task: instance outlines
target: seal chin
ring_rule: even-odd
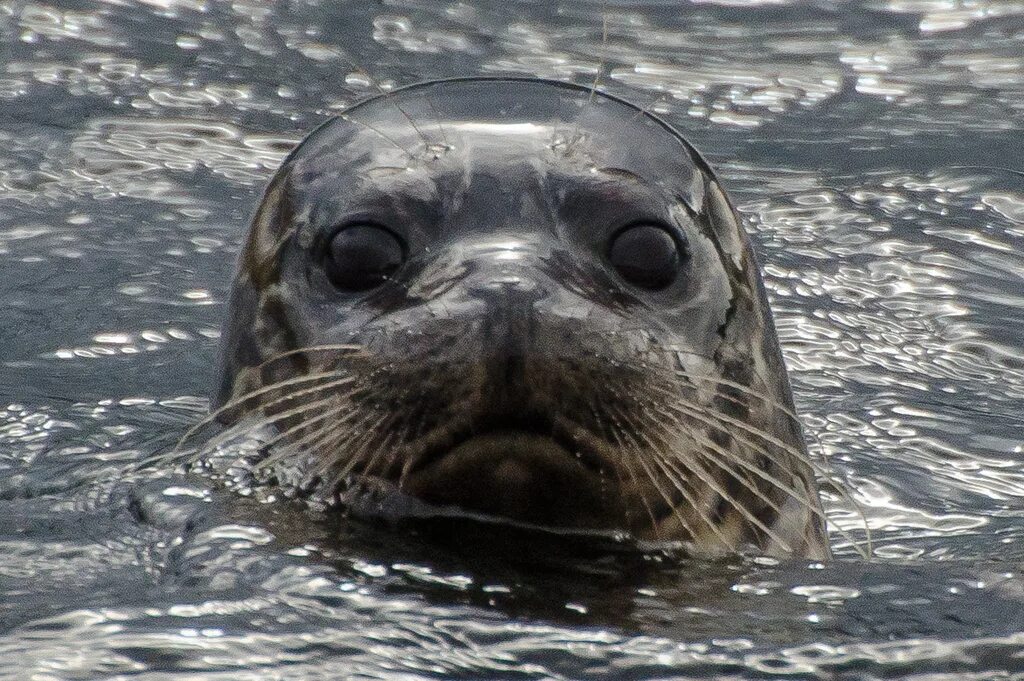
[[[575,447],[570,446],[549,435],[514,429],[503,429],[469,436],[448,449],[433,456],[405,476],[401,484],[402,490],[426,502],[440,506],[455,506],[463,510],[501,517],[515,521],[552,527],[598,529],[613,528],[616,524],[615,486],[600,467],[596,466]]]

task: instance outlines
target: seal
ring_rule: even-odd
[[[782,556],[827,558],[824,518],[755,256],[735,211],[710,166],[676,130],[652,113],[594,88],[538,79],[472,78],[421,83],[361,101],[315,130],[290,154],[267,187],[241,252],[222,341],[220,385],[214,415],[229,424],[247,415],[276,428],[277,461],[303,451],[314,459],[319,478],[338,487],[369,481],[386,484],[421,502],[551,528],[624,532],[641,539],[682,541],[700,555],[753,551]]]

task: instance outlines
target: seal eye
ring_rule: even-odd
[[[638,224],[621,229],[612,239],[606,256],[622,278],[636,286],[650,290],[660,290],[665,288],[675,280],[681,268],[682,258],[679,245],[674,237],[664,228],[651,224]]]
[[[403,242],[389,230],[372,224],[360,224],[343,228],[332,237],[326,259],[326,272],[329,279],[337,288],[349,291],[364,291],[380,285],[387,281],[404,261],[405,251]]]

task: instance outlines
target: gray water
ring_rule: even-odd
[[[1024,55],[1024,2],[1017,0],[738,0],[562,2],[99,0],[0,2],[0,677],[16,679],[682,679],[712,676],[941,679],[1024,678]],[[466,534],[452,544],[412,531],[364,525],[281,499],[251,496],[165,465],[137,471],[139,462],[166,451],[205,410],[233,260],[264,182],[302,134],[347,104],[387,88],[429,78],[483,74],[529,74],[592,84],[599,73],[601,87],[662,113],[717,165],[754,238],[809,440],[857,506],[825,488],[831,523],[861,542],[870,526],[875,557],[865,561],[838,529],[832,535],[837,560],[826,564],[749,559],[690,561],[662,554],[587,554],[529,539],[533,557]]]

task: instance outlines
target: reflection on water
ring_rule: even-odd
[[[1024,3],[1013,0],[895,0],[834,3],[778,0],[450,3],[392,0],[377,4],[184,0],[38,2],[0,1],[0,267],[4,351],[0,355],[0,668],[13,678],[194,677],[200,678],[684,678],[719,675],[992,678],[1019,668],[1024,649],[1024,434],[1020,406],[1024,397],[1024,171],[1020,158],[1024,104]],[[696,564],[657,554],[566,557],[539,566],[498,545],[443,546],[415,532],[363,527],[280,499],[271,504],[168,469],[135,473],[136,463],[167,450],[205,408],[232,262],[263,181],[304,132],[344,105],[387,88],[424,78],[512,72],[594,83],[668,117],[719,167],[755,238],[800,409],[814,450],[853,494],[856,507],[825,484],[831,522],[860,540],[869,526],[877,558],[863,562],[840,532],[832,533],[838,560],[825,566],[748,559]]]

